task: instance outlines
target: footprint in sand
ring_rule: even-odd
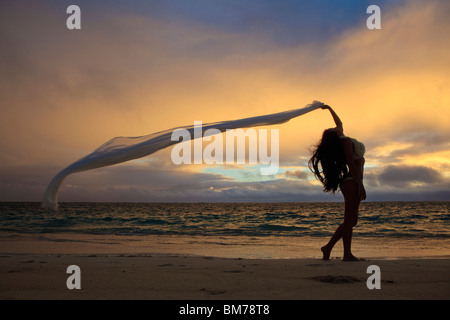
[[[226,293],[226,290],[216,289],[211,289],[201,288],[200,291],[203,291],[207,293],[208,294],[213,295],[217,295],[221,294]]]
[[[365,280],[351,276],[341,276],[327,275],[325,276],[318,276],[307,278],[314,281],[336,284],[353,283],[358,282],[362,282]]]

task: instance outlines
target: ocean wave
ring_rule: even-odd
[[[66,232],[127,235],[147,235],[238,236],[242,235],[259,237],[274,236],[294,237],[309,236],[330,236],[343,219],[344,203],[234,203],[230,204],[210,203],[131,203],[61,203],[61,210],[57,212],[40,208],[39,203],[0,203],[0,231],[23,233],[45,233]],[[354,230],[356,236],[363,237],[436,238],[450,239],[450,217],[449,212],[450,202],[417,202],[413,203],[383,202],[364,202],[361,206],[359,221]]]

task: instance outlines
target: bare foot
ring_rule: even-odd
[[[331,251],[332,250],[330,250],[325,246],[324,245],[321,249],[321,250],[323,254],[323,260],[329,260],[330,255]]]

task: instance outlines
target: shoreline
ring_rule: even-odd
[[[8,232],[0,232],[0,254],[77,254],[81,255],[90,254],[126,254],[172,254],[215,257],[220,258],[269,259],[321,259],[322,255],[320,249],[327,241],[328,237],[259,237],[237,236],[191,236],[147,235],[143,236],[82,234],[83,233],[42,233],[36,234]],[[357,257],[369,259],[387,260],[394,259],[450,258],[450,239],[359,238],[355,235],[352,245],[353,252]],[[331,259],[339,259],[342,254],[342,240],[336,244],[331,255]]]
[[[450,256],[436,254],[432,257],[394,256],[377,257],[365,254],[366,261],[354,262],[345,262],[335,258],[325,262],[316,254],[318,242],[311,241],[308,245],[303,245],[304,252],[297,257],[274,258],[269,256],[282,247],[281,243],[267,247],[257,239],[248,239],[249,243],[239,244],[240,239],[232,238],[200,239],[193,239],[187,244],[185,238],[169,237],[154,237],[150,238],[132,237],[59,234],[24,235],[0,232],[0,300],[94,300],[98,299],[111,300],[131,299],[136,300],[345,300],[399,300],[445,300],[450,299]],[[72,264],[80,267],[81,290],[69,290],[65,284],[69,276],[67,269]],[[366,269],[373,264],[379,267],[381,289],[369,290],[366,283],[370,275]],[[360,243],[354,251],[357,255],[363,247]],[[340,255],[340,247],[332,257]]]

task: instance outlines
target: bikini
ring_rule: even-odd
[[[357,160],[363,158],[365,153],[365,145],[361,142],[356,139],[342,135],[342,136],[338,137],[341,139],[347,138],[351,139],[354,145],[354,155],[353,153],[354,160]],[[343,183],[348,180],[355,179],[347,173],[343,178],[341,183],[341,187]]]

